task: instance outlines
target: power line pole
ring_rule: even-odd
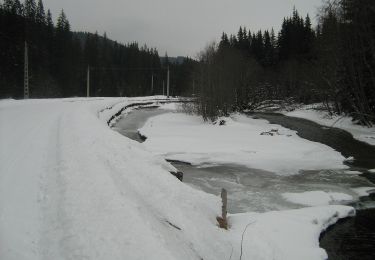
[[[154,91],[154,76],[152,73],[151,82],[151,95],[153,95]]]
[[[87,98],[90,97],[90,67],[88,64],[87,75]]]
[[[25,40],[25,45],[24,62],[24,99],[28,99],[29,97],[29,76],[28,59],[28,46],[26,41]]]
[[[163,92],[162,94],[164,97],[165,93],[165,81],[163,79]]]
[[[167,78],[167,98],[169,98],[169,97],[170,91],[169,93],[170,89],[170,72],[169,67],[168,65]]]
[[[192,93],[194,96],[195,92],[195,81],[193,79],[193,93]]]

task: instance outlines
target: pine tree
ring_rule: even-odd
[[[60,14],[57,20],[56,29],[59,31],[63,32],[65,29],[67,19],[65,14],[64,10],[61,10]]]
[[[244,37],[242,28],[241,25],[237,34],[237,39],[239,44],[241,44],[243,41]]]
[[[266,30],[264,33],[263,37],[264,41],[264,57],[262,62],[264,66],[271,66],[273,63],[273,48],[271,40],[271,37],[268,31]]]
[[[4,0],[2,7],[5,11],[15,15],[22,15],[23,11],[22,5],[19,0]]]
[[[24,14],[27,19],[34,21],[36,20],[36,7],[35,0],[25,0],[24,7]]]
[[[46,24],[46,17],[44,7],[42,0],[39,0],[36,8],[36,22],[39,24]]]
[[[277,47],[277,43],[275,33],[273,27],[271,30],[271,34],[270,36],[271,40],[271,44],[273,48],[276,48]]]
[[[1,7],[3,7],[1,8],[8,12],[13,13],[14,0],[4,0],[4,2]]]
[[[51,12],[50,13],[50,9],[48,9],[46,19],[46,24],[48,28],[52,31],[54,27],[54,25]]]
[[[230,47],[230,44],[227,34],[223,32],[222,37],[221,35],[221,40],[219,44],[219,49],[221,50],[226,49]]]

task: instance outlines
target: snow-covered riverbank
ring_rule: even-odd
[[[108,119],[128,104],[153,101],[154,97],[144,98],[111,98],[32,100],[24,101],[4,100],[0,102],[0,259],[187,259],[239,259],[242,235],[247,225],[251,223],[244,234],[242,259],[325,259],[327,254],[319,246],[318,238],[321,231],[341,218],[355,214],[353,208],[345,206],[328,206],[276,212],[239,214],[230,216],[230,231],[225,231],[217,228],[216,217],[220,214],[221,203],[218,197],[193,189],[179,181],[168,172],[175,169],[161,157],[150,152],[146,147],[111,130],[107,124]],[[333,159],[339,165],[340,157],[333,155]]]
[[[198,165],[233,164],[243,165],[250,168],[261,169],[283,175],[297,174],[301,170],[340,169],[348,168],[342,163],[345,159],[341,154],[328,146],[301,138],[293,131],[279,125],[269,124],[267,120],[253,119],[244,115],[236,114],[224,119],[225,125],[206,123],[201,117],[182,113],[170,113],[154,117],[147,121],[146,125],[140,129],[140,133],[148,138],[145,143],[146,148],[169,159],[187,162]]]
[[[285,115],[293,117],[304,118],[322,125],[330,127],[334,126],[334,127],[342,129],[352,134],[354,138],[363,142],[373,145],[375,145],[375,126],[371,127],[362,126],[354,123],[352,117],[348,116],[331,115],[326,111],[321,108],[323,104],[314,104],[310,105],[306,105],[297,107],[291,111],[280,111]]]

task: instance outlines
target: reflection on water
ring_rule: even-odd
[[[157,109],[153,108],[143,108],[134,110],[120,118],[116,123],[112,129],[116,131],[129,138],[139,142],[143,142],[143,140],[138,133],[138,129],[140,129],[146,123],[147,119],[164,113],[171,112],[170,110]]]

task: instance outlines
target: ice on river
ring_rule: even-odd
[[[222,188],[226,188],[229,192],[228,196],[229,204],[229,211],[233,213],[252,211],[262,212],[303,207],[303,205],[293,203],[285,199],[281,194],[285,193],[300,193],[313,191],[341,193],[357,201],[360,197],[352,188],[372,185],[366,179],[360,176],[361,172],[344,170],[303,170],[298,174],[291,175],[275,174],[269,171],[251,168],[238,164],[229,163],[221,164],[207,163],[210,159],[217,160],[216,153],[212,154],[208,153],[201,160],[207,159],[200,165],[190,165],[175,163],[176,167],[184,173],[184,182],[196,188],[212,194],[219,195]],[[171,121],[178,117],[177,122],[183,127],[190,123],[192,117],[173,113],[169,115],[167,109],[180,110],[177,105],[167,105],[158,110],[147,109],[134,111],[118,122],[115,128],[131,138],[138,128],[144,126],[141,130],[143,135],[146,127],[151,131],[163,132],[159,128],[161,113],[165,120]],[[195,122],[191,123],[199,134],[189,133],[185,135],[188,130],[182,130],[171,122],[168,126],[173,125],[171,129],[162,128],[166,132],[160,133],[168,142],[168,135],[175,139],[175,143],[170,146],[166,144],[160,145],[159,149],[166,151],[170,147],[188,142],[184,139],[190,137],[191,143],[196,146],[200,142],[204,144],[210,140],[217,141],[218,138],[208,138],[203,128],[210,127],[215,131],[219,131],[229,126],[208,126],[199,119],[194,117]],[[280,134],[287,134],[289,130],[275,125],[271,125],[262,120],[251,119],[250,123],[255,123],[255,127],[262,128],[257,132],[248,131],[248,135],[257,134],[249,137],[254,139],[259,136],[259,132],[274,127],[278,127]],[[349,200],[334,200],[330,204],[346,204]],[[173,152],[159,153],[171,159],[175,158]],[[193,148],[188,148],[182,159],[189,162],[189,151]],[[152,141],[153,133],[145,143],[146,147]],[[197,137],[198,141],[192,140],[200,134],[204,137]],[[299,137],[300,142],[310,142]],[[270,136],[269,140],[274,140],[275,136]],[[226,143],[233,139],[229,136]],[[206,137],[209,140],[201,140]],[[234,135],[239,132],[234,131]],[[181,123],[184,119],[188,120]]]
[[[374,190],[369,186],[373,185],[366,179],[357,175],[351,175],[342,170],[303,171],[297,175],[283,176],[260,170],[243,167],[236,165],[215,166],[200,168],[188,165],[180,164],[174,164],[177,168],[184,172],[184,181],[193,187],[219,196],[222,187],[228,190],[229,211],[235,213],[252,211],[263,212],[299,208],[309,205],[347,204],[354,201],[359,201],[360,197],[369,195],[366,191]],[[303,196],[304,200],[292,201],[282,195],[286,193],[292,193],[296,197]],[[324,193],[324,200],[317,201],[315,195]],[[331,193],[338,194],[342,194],[342,198],[335,197],[331,199]],[[312,199],[314,202],[307,203]]]
[[[353,198],[352,196],[344,193],[333,192],[315,191],[307,191],[309,192],[295,193],[283,193],[282,196],[287,200],[293,203],[309,206],[315,206],[328,205],[335,202],[339,202],[342,201],[346,202],[350,202],[354,199]]]

